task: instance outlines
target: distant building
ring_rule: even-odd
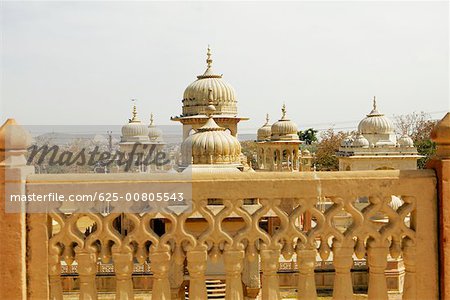
[[[399,139],[395,133],[393,124],[391,120],[378,111],[375,97],[373,98],[373,110],[359,123],[356,135],[346,137],[342,142],[339,149],[336,154],[339,160],[339,171],[369,170],[384,170],[388,169],[411,170],[417,169],[417,160],[421,157],[414,146],[411,138],[405,133]]]
[[[204,125],[208,119],[207,112],[207,108],[209,105],[209,98],[212,97],[212,104],[216,107],[212,116],[215,123],[229,131],[235,137],[237,137],[237,124],[242,120],[248,120],[248,118],[238,116],[237,102],[234,88],[227,82],[223,79],[223,75],[216,74],[212,67],[211,49],[208,46],[207,55],[207,68],[203,74],[197,76],[197,80],[192,83],[185,89],[182,102],[182,115],[170,118],[173,121],[180,121],[183,125],[183,140]]]
[[[159,169],[164,166],[158,166],[150,162],[153,161],[157,154],[162,151],[162,150],[166,144],[163,139],[161,130],[154,125],[153,114],[151,114],[150,123],[148,126],[140,121],[138,114],[136,105],[134,103],[132,113],[132,117],[127,124],[123,125],[121,130],[122,134],[119,144],[120,151],[125,154],[126,159],[127,157],[132,154],[136,164],[137,164],[132,171],[148,172]],[[146,159],[148,162],[144,162]]]
[[[257,147],[257,169],[265,171],[310,171],[312,158],[308,150],[301,152],[300,147],[301,142],[298,135],[298,128],[296,124],[287,117],[285,104],[282,108],[282,117],[272,125],[269,124],[269,118],[267,114],[266,118],[266,122],[257,132],[256,149]]]

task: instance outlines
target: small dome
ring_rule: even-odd
[[[219,127],[212,117],[212,113],[215,111],[215,107],[209,103],[207,111],[209,118],[205,125],[199,128],[195,134],[191,135],[182,143],[183,163],[184,165],[197,164],[239,164],[240,162],[241,146],[237,138],[226,132],[225,133],[226,128]]]
[[[311,154],[309,150],[308,149],[304,149],[302,152],[302,155],[305,156],[310,156]]]
[[[270,140],[271,136],[271,126],[269,123],[269,116],[267,113],[266,117],[266,121],[264,125],[260,128],[258,129],[257,134],[257,141],[263,141]]]
[[[392,121],[379,112],[378,112],[375,98],[374,96],[373,109],[359,124],[358,127],[358,131],[362,134],[390,134],[394,132],[394,127]]]
[[[154,120],[153,119],[153,114],[151,114],[150,121],[150,123],[148,127],[148,131],[149,131],[148,135],[151,142],[163,142],[162,133],[162,131],[153,124]]]
[[[345,137],[341,142],[341,147],[351,147],[354,141],[354,138],[353,137],[349,135],[350,136]]]
[[[369,142],[360,132],[356,137],[354,141],[353,142],[352,146],[354,147],[367,148],[369,147]]]
[[[234,88],[228,83],[223,80],[222,75],[215,74],[212,68],[212,62],[210,49],[208,46],[207,59],[207,68],[203,75],[197,76],[197,80],[192,83],[185,89],[183,99],[183,116],[189,116],[201,114],[205,114],[210,92],[211,91],[213,96],[214,102],[213,102],[216,108],[216,114],[226,114],[237,115],[237,103]]]
[[[286,110],[285,105],[283,105],[282,112],[282,118],[271,126],[271,139],[276,141],[277,140],[292,140],[299,141],[298,133],[298,129],[297,125],[286,117]]]
[[[399,146],[404,147],[414,147],[414,143],[412,139],[408,135],[404,134],[398,140],[398,142]]]
[[[122,134],[122,138],[121,141],[124,142],[134,142],[147,140],[148,142],[148,137],[149,131],[148,127],[140,121],[137,115],[137,110],[135,105],[133,105],[132,119],[129,119],[129,123],[124,125],[121,130]]]

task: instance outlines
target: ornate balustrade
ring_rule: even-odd
[[[385,272],[389,255],[394,258],[402,257],[405,265],[404,299],[434,299],[438,297],[437,205],[436,176],[432,170],[413,171],[388,171],[305,173],[248,173],[195,175],[192,181],[192,207],[176,210],[168,207],[159,212],[118,214],[82,213],[65,214],[56,210],[48,214],[32,214],[28,215],[29,247],[28,267],[32,269],[48,262],[48,281],[41,275],[31,273],[29,278],[31,290],[43,290],[49,285],[50,299],[62,299],[61,262],[70,265],[76,261],[80,288],[80,299],[97,299],[96,279],[98,262],[113,264],[116,283],[116,299],[133,299],[133,265],[149,262],[153,278],[152,299],[169,299],[179,297],[177,291],[186,279],[189,283],[189,299],[207,299],[205,282],[211,262],[222,261],[226,287],[226,299],[243,299],[248,287],[259,288],[259,270],[255,271],[253,262],[260,262],[261,278],[260,294],[262,299],[281,299],[279,285],[280,255],[288,259],[296,257],[298,272],[298,298],[303,299],[317,299],[314,275],[317,255],[324,259],[331,258],[335,269],[333,297],[337,299],[353,299],[351,272],[353,257],[366,258],[369,271],[368,299],[388,299]],[[157,180],[150,174],[127,174],[125,182],[123,175],[107,174],[85,175],[66,174],[62,175],[29,175],[26,185],[27,193],[49,191],[53,192],[64,182],[70,182],[70,189],[88,191],[102,186],[104,191],[122,184],[133,183],[143,189]],[[77,223],[84,216],[96,224],[90,234],[83,234]],[[336,219],[345,212],[350,215],[351,221],[343,230],[337,226]],[[269,218],[276,219],[279,225],[275,231],[267,230],[261,223]],[[396,211],[389,205],[393,195],[402,199],[402,204]],[[362,197],[367,197],[370,203],[361,211],[355,203]],[[323,212],[316,204],[324,200],[334,203]],[[120,232],[116,224],[118,219],[126,222],[129,230]],[[164,232],[156,232],[153,225],[155,219],[164,224]],[[387,222],[373,223],[373,217],[382,215]],[[245,205],[244,199],[258,199],[257,204]],[[213,199],[220,205],[208,206],[208,199]],[[49,220],[56,221],[59,225],[56,231]],[[313,221],[311,226],[305,226],[309,215]],[[183,274],[186,263],[188,275]]]

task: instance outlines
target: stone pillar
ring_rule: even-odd
[[[281,298],[279,287],[279,283],[277,271],[278,271],[279,267],[280,250],[267,249],[260,250],[261,260],[262,279],[262,283],[261,300],[280,300]]]
[[[207,251],[205,246],[199,246],[187,252],[187,260],[188,264],[187,266],[189,273],[190,277],[189,290],[189,299],[199,300],[203,299],[207,299],[207,294],[205,278],[205,273],[207,265]]]
[[[26,165],[26,160],[24,155],[31,141],[31,138],[28,132],[18,125],[14,119],[8,119],[0,129],[0,176],[1,180],[0,189],[0,229],[2,233],[2,243],[0,243],[0,252],[2,256],[0,260],[0,272],[2,279],[0,285],[0,299],[28,299],[26,264],[26,217],[25,213],[6,213],[6,205],[8,194],[25,194],[25,182],[27,175],[34,173],[34,168]],[[44,290],[38,296],[48,299],[48,293]],[[47,278],[42,278],[45,287]]]
[[[226,279],[226,291],[225,300],[244,300],[243,287],[241,278],[241,274],[243,269],[243,262],[245,255],[244,250],[224,250],[224,260]]]
[[[429,161],[427,167],[435,170],[438,178],[438,198],[439,242],[439,263],[440,267],[439,271],[440,285],[440,299],[450,300],[450,287],[447,282],[450,282],[450,113],[447,113],[443,119],[437,123],[431,134],[431,138],[437,145],[436,157]]]

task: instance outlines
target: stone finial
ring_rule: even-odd
[[[374,95],[373,100],[373,110],[376,111],[377,109],[376,95],[375,97]]]
[[[266,124],[269,124],[269,115],[270,114],[266,113]]]
[[[8,119],[0,128],[0,165],[5,165],[9,166],[18,165],[26,165],[26,160],[24,155],[32,140],[31,136],[28,131],[21,126],[13,119]]]
[[[282,118],[283,120],[286,116],[286,107],[285,103],[283,103],[282,110]]]
[[[207,61],[207,67],[210,68],[212,64],[211,51],[210,47],[208,44],[207,53],[207,58],[206,63]]]
[[[132,117],[133,118],[129,119],[129,123],[136,122],[140,122],[139,117],[138,119],[138,115],[136,103],[137,99],[131,99],[132,103],[133,101],[132,112]]]
[[[153,125],[154,121],[153,114],[152,112],[150,115],[150,124],[148,125]]]
[[[440,158],[450,158],[450,112],[449,112],[437,123],[431,133],[431,138],[437,145],[436,156]]]

